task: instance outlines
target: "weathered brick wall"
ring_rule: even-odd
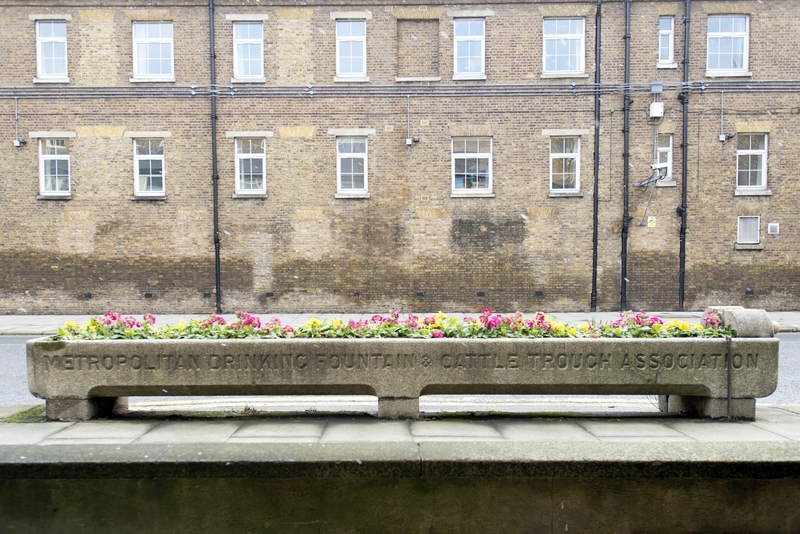
[[[592,278],[593,145],[595,52],[595,2],[514,2],[427,6],[255,4],[218,1],[215,28],[219,96],[217,132],[223,310],[246,309],[258,312],[424,310],[581,310],[589,308]],[[10,140],[15,128],[14,99],[17,95],[20,137],[36,131],[74,131],[70,140],[72,199],[37,201],[39,165],[36,140],[18,148],[0,143],[0,219],[6,234],[0,245],[0,313],[191,312],[212,311],[215,301],[207,5],[201,1],[130,2],[121,7],[98,1],[40,3],[27,7],[0,1],[0,51],[5,59],[0,78],[0,124]],[[739,304],[770,309],[796,308],[800,292],[795,175],[800,171],[796,83],[777,92],[757,91],[760,80],[800,80],[800,63],[790,44],[800,35],[800,6],[789,0],[762,2],[693,2],[690,55],[690,80],[709,83],[709,89],[690,91],[687,181],[688,216],[685,307],[698,310],[709,304]],[[673,187],[630,187],[627,301],[632,308],[677,308],[681,190],[683,2],[633,2],[631,41],[630,183],[650,177],[655,132],[673,134]],[[603,6],[602,82],[619,85],[602,93],[598,196],[598,303],[600,310],[620,307],[623,151],[624,4],[606,1]],[[715,80],[705,78],[706,16],[725,12],[750,14],[750,78]],[[768,196],[736,196],[736,138],[720,143],[720,82],[752,81],[756,91],[725,86],[723,130],[769,128]],[[175,83],[132,84],[131,20],[173,20],[175,35]],[[585,78],[542,79],[542,20],[554,16],[585,16]],[[464,135],[492,136],[493,198],[451,198],[451,138]],[[35,26],[30,14],[68,14],[69,85],[36,84]],[[133,146],[129,131],[170,132],[165,139],[166,201],[133,201]],[[367,83],[335,83],[335,24],[331,12],[367,12]],[[368,199],[336,199],[336,139],[329,129],[368,128]],[[232,24],[236,14],[264,15],[264,83],[232,84]],[[266,198],[234,198],[234,139],[225,132],[267,132]],[[472,14],[486,19],[486,81],[453,81],[453,17]],[[549,197],[549,135],[555,129],[581,132],[580,197]],[[658,16],[675,16],[675,69],[656,69]],[[761,215],[761,250],[734,250],[739,215]],[[664,120],[649,120],[650,81],[664,81]],[[442,82],[394,82],[397,76],[441,76]],[[781,234],[766,236],[767,222],[780,222]],[[419,141],[407,147],[408,127]],[[655,227],[636,224],[654,215]]]

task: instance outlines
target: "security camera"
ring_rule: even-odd
[[[655,164],[651,164],[650,167],[653,170],[657,170],[666,169],[670,166],[669,165],[668,163],[659,163]]]

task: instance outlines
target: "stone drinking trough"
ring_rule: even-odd
[[[755,418],[755,398],[768,396],[777,388],[778,348],[774,325],[764,310],[718,308],[725,325],[738,330],[737,338],[599,339],[576,338],[514,339],[276,339],[254,340],[130,340],[73,341],[32,340],[27,343],[28,382],[31,393],[46,400],[48,419],[85,420],[126,403],[127,396],[204,395],[368,394],[378,396],[380,418],[419,418],[419,396],[429,394],[660,394],[662,410],[711,417]]]

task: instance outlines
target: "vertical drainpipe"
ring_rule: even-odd
[[[676,211],[681,216],[680,237],[680,249],[679,256],[680,260],[679,273],[679,310],[684,311],[684,305],[686,258],[687,203],[688,186],[687,181],[688,155],[688,116],[689,96],[688,92],[689,74],[690,23],[691,15],[691,0],[685,0],[684,32],[683,87],[680,97],[683,106],[682,151],[682,191],[681,204]]]
[[[623,214],[621,244],[621,274],[620,311],[627,310],[627,266],[628,244],[628,234],[630,218],[629,213],[629,142],[630,98],[630,62],[631,0],[625,0],[625,36],[624,97],[623,109],[624,113],[623,138],[624,138],[623,149]]]
[[[594,158],[593,213],[592,271],[591,312],[597,311],[598,244],[599,238],[598,230],[599,208],[599,169],[600,117],[601,48],[601,14],[602,0],[597,0],[595,32],[596,32],[595,56],[595,107]]]
[[[216,55],[215,50],[214,27],[214,0],[209,0],[208,5],[209,15],[210,61],[210,77],[211,89],[210,98],[211,110],[210,114],[211,128],[212,158],[213,213],[213,234],[215,254],[215,280],[216,302],[216,312],[221,314],[221,272],[219,226],[218,186],[217,145],[216,139],[217,133],[217,121],[216,102],[217,94],[215,66]]]

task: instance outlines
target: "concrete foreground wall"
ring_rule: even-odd
[[[1,531],[25,533],[60,532],[107,533],[250,532],[382,532],[389,533],[428,532],[468,533],[633,532],[662,533],[687,532],[796,532],[800,525],[796,502],[800,502],[800,481],[795,478],[772,480],[659,479],[449,478],[411,479],[381,478],[361,479],[304,479],[19,480],[0,481],[0,510],[5,520]]]
[[[596,532],[655,533],[694,532],[797,532],[800,527],[800,458],[793,444],[785,443],[660,443],[572,443],[510,444],[432,443],[244,444],[95,445],[47,447],[2,447],[0,453],[0,531],[7,532],[364,532]]]

